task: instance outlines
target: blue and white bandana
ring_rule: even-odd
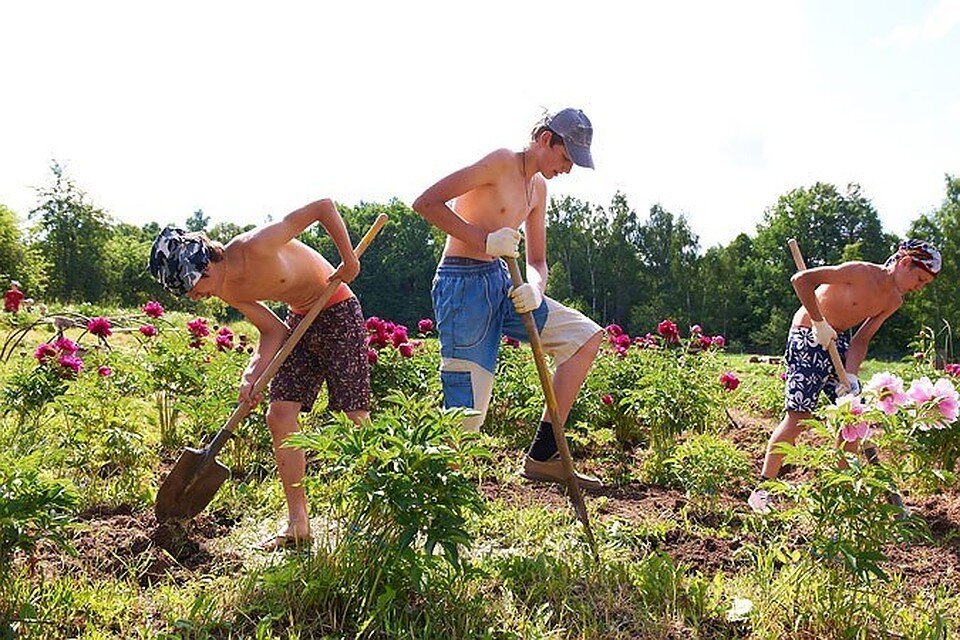
[[[160,232],[154,241],[151,251],[148,266],[151,275],[167,290],[177,295],[184,295],[190,291],[200,279],[210,260],[209,250],[200,239],[182,229],[174,227],[167,227]]]
[[[923,241],[914,239],[910,239],[903,242],[899,245],[898,250],[887,259],[885,267],[895,263],[901,258],[905,256],[910,257],[913,262],[929,273],[934,276],[938,275],[942,266],[942,257],[940,251],[932,245]]]

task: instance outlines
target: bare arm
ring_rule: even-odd
[[[267,225],[255,232],[249,240],[250,247],[259,252],[275,252],[282,246],[296,237],[315,222],[319,222],[331,237],[341,257],[342,265],[334,274],[344,282],[351,282],[359,272],[359,262],[354,253],[346,227],[333,201],[329,199],[321,199],[290,213],[277,222]]]
[[[495,151],[474,164],[459,170],[445,177],[430,187],[414,201],[413,209],[425,219],[448,234],[464,242],[481,253],[486,250],[487,231],[460,217],[447,203],[452,200],[480,186],[493,184],[500,175],[503,151]]]
[[[257,327],[260,337],[256,351],[252,356],[242,376],[239,396],[240,402],[245,402],[253,406],[261,400],[259,396],[255,398],[251,395],[254,385],[281,347],[287,337],[287,326],[265,305],[260,302],[230,303],[236,308],[252,323]]]
[[[545,292],[548,276],[548,267],[546,255],[545,208],[546,190],[545,186],[539,179],[536,185],[537,195],[535,206],[524,222],[524,234],[526,245],[526,276],[529,283],[538,288],[541,292]]]
[[[822,284],[850,285],[858,276],[862,276],[864,270],[869,268],[866,264],[850,262],[835,266],[829,266],[819,267],[798,272],[791,277],[791,283],[812,321],[817,322],[824,320],[817,301],[816,292],[817,287]]]
[[[845,369],[850,373],[858,373],[861,365],[866,356],[869,342],[886,320],[901,306],[902,302],[883,310],[880,314],[866,319],[861,325],[852,338],[845,360]]]

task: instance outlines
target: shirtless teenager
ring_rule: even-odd
[[[464,428],[479,431],[488,409],[501,335],[527,340],[520,314],[532,311],[546,351],[557,364],[553,382],[558,403],[559,419],[565,420],[602,342],[600,326],[582,314],[544,296],[547,278],[545,214],[547,190],[545,181],[572,169],[573,164],[593,169],[591,153],[592,125],[583,112],[569,107],[544,118],[532,131],[531,140],[521,152],[501,148],[435,183],[416,200],[412,207],[425,219],[448,234],[444,252],[433,283],[432,296],[441,348],[441,378],[445,406],[475,409],[478,413],[465,419]],[[565,478],[546,409],[520,474],[532,480],[563,482]],[[520,225],[525,230],[527,283],[514,289],[500,256],[519,257]],[[582,486],[601,486],[598,478],[577,474]]]
[[[154,241],[149,264],[150,273],[168,290],[195,300],[216,296],[240,311],[260,332],[260,342],[243,374],[238,399],[254,407],[263,398],[251,396],[253,386],[286,339],[335,275],[345,284],[359,275],[359,262],[354,253],[347,230],[332,200],[323,199],[296,210],[280,220],[238,235],[225,246],[210,240],[202,233],[189,233],[173,228],[164,229]],[[301,449],[282,447],[287,437],[298,430],[298,413],[311,411],[321,386],[326,380],[330,409],[345,412],[356,424],[369,417],[370,379],[363,314],[358,301],[348,286],[342,283],[270,382],[267,420],[288,508],[287,530],[262,546],[271,549],[309,542],[311,535],[306,497],[302,482],[305,472],[305,455]],[[337,271],[323,256],[294,238],[315,222],[319,222],[333,239],[343,263]],[[284,323],[262,301],[279,301],[290,306]]]
[[[783,454],[773,452],[777,444],[783,442],[793,444],[804,429],[802,422],[812,417],[821,390],[834,402],[840,385],[826,349],[834,339],[843,362],[851,392],[857,394],[861,390],[857,374],[866,355],[869,342],[886,319],[902,305],[903,294],[921,289],[932,281],[941,270],[941,253],[928,243],[910,239],[902,243],[884,265],[862,262],[849,262],[834,266],[826,266],[798,272],[790,279],[803,305],[794,315],[786,346],[785,359],[787,366],[785,416],[770,438],[761,475],[761,481],[776,479],[782,466]],[[769,513],[771,499],[767,491],[757,487],[748,498],[748,505],[758,513]],[[837,334],[859,326],[851,340]]]

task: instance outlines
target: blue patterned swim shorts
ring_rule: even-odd
[[[839,386],[839,382],[827,351],[815,342],[811,328],[794,326],[789,332],[784,356],[787,368],[785,391],[786,396],[785,407],[787,411],[806,412],[814,412],[820,392],[824,392],[832,402],[836,400]],[[849,340],[846,335],[838,335],[836,343],[841,358],[844,362],[849,345]]]

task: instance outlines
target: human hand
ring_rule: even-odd
[[[263,398],[262,392],[258,393],[254,396],[253,391],[255,384],[246,377],[248,376],[244,376],[238,394],[238,398],[241,403],[248,405],[251,409],[260,403]]]
[[[351,252],[343,261],[341,265],[329,276],[328,282],[338,278],[342,283],[350,283],[356,278],[360,271],[360,263],[356,256]]]
[[[820,320],[814,320],[812,323],[812,329],[814,341],[823,348],[827,349],[832,341],[837,337],[837,333],[824,318]]]
[[[521,234],[515,229],[507,227],[503,227],[487,235],[485,245],[485,251],[488,255],[495,256],[503,256],[515,258],[519,257],[519,243],[521,239]]]
[[[525,283],[517,287],[511,288],[509,295],[518,314],[530,312],[540,307],[543,300],[542,294],[538,288],[529,283]]]
[[[849,388],[849,392],[854,395],[860,395],[862,389],[861,384],[857,375],[846,371],[846,378],[847,384]]]

